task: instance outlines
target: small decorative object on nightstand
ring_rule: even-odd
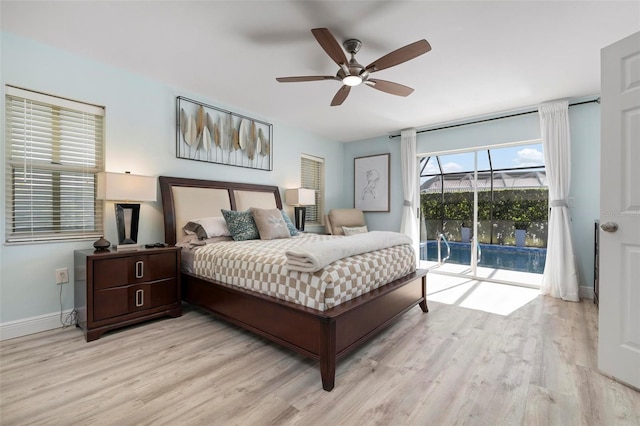
[[[101,236],[100,238],[93,243],[94,248],[99,251],[109,249],[111,244],[108,240],[104,239],[104,236]]]
[[[100,251],[88,250],[76,250],[74,255],[75,265],[75,284],[74,289],[75,305],[78,315],[78,327],[83,329],[87,341],[97,340],[106,331],[167,315],[174,317],[181,316],[181,293],[180,278],[181,252],[179,247],[158,247],[154,248],[127,251],[105,250]]]

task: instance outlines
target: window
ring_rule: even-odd
[[[301,187],[315,190],[315,206],[306,206],[306,214],[305,219],[307,223],[323,224],[324,200],[324,159],[304,154],[301,155]]]
[[[6,95],[6,132],[5,136],[6,154],[6,243],[98,238],[103,232],[102,202],[95,202],[96,174],[103,170],[103,130],[104,108],[7,86]]]

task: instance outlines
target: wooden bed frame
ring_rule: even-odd
[[[428,312],[426,300],[426,270],[417,271],[349,301],[327,310],[321,311],[296,304],[183,272],[182,277],[183,300],[200,307],[216,316],[315,360],[319,360],[323,388],[327,391],[334,389],[336,362],[373,336],[414,306],[419,305],[423,312]],[[184,223],[175,223],[184,219],[185,206],[180,206],[182,219],[176,219],[176,192],[183,188],[192,188],[204,195],[208,189],[214,189],[218,196],[226,190],[228,195],[228,205],[231,209],[246,210],[247,194],[256,194],[255,200],[265,200],[265,195],[272,194],[274,207],[283,208],[278,187],[261,185],[169,177],[159,177],[163,205],[166,242],[174,246]],[[200,211],[190,218],[204,217],[201,203],[193,207]],[[220,216],[219,207],[217,212],[210,211],[209,216]]]

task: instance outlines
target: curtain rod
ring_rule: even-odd
[[[535,110],[527,111],[496,117],[484,119],[468,122],[439,127],[435,128],[416,131],[416,134],[423,133],[451,128],[492,121],[500,119],[509,118],[539,112],[536,108]],[[600,97],[594,99],[586,101],[571,103],[567,106],[574,106],[591,103],[600,103]],[[399,133],[394,135],[389,135],[389,139],[390,139],[402,136]]]

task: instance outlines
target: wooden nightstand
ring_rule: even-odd
[[[178,246],[127,251],[108,250],[110,251],[76,250],[74,255],[75,269],[75,305],[78,315],[78,327],[83,329],[87,341],[97,340],[106,331],[166,315],[176,317],[181,315],[181,293],[180,280],[181,250]]]

